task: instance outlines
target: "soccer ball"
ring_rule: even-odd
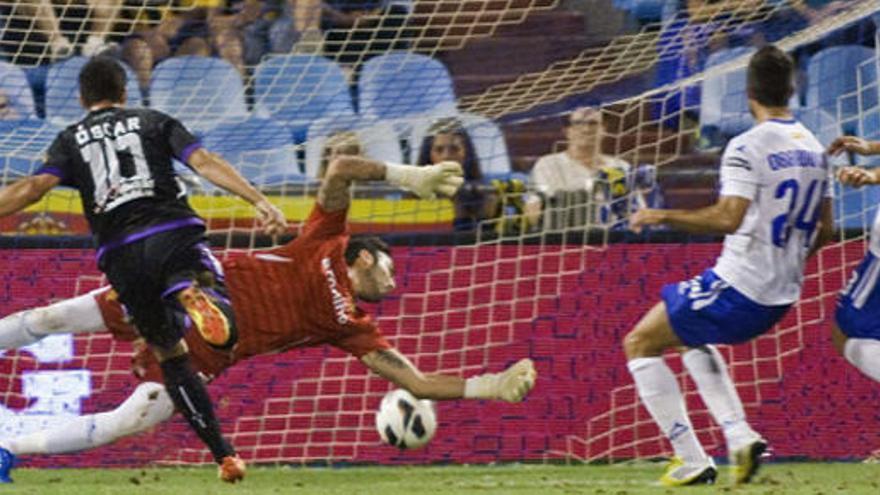
[[[422,447],[428,443],[435,434],[437,422],[435,408],[433,402],[428,400],[419,400],[407,391],[398,389],[392,391],[385,395],[376,414],[376,427],[383,441],[388,444],[403,449],[413,449]]]

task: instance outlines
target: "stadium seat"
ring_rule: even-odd
[[[834,216],[839,228],[848,229],[857,229],[863,231],[869,230],[880,204],[880,187],[876,186],[865,187],[857,189],[841,186],[840,182],[834,181]]]
[[[504,178],[511,174],[511,163],[504,135],[499,126],[491,120],[476,114],[463,113],[456,116],[465,128],[474,146],[483,174],[488,178]],[[410,154],[411,162],[416,164],[422,143],[430,127],[436,119],[436,117],[418,119],[414,121],[411,137]]]
[[[336,63],[320,56],[306,55],[276,55],[268,58],[258,65],[254,74],[255,112],[262,117],[270,117],[282,121],[290,128],[298,142],[303,140],[307,129],[310,123],[329,115],[355,115],[347,77]]]
[[[874,59],[874,50],[863,46],[845,45],[823,49],[811,57],[807,66],[808,82],[806,102],[808,107],[819,108],[838,118],[843,124],[843,130],[847,133],[858,133],[860,100],[856,95],[857,88],[874,85],[877,79],[876,68],[873,63],[864,63]],[[877,105],[876,93],[861,101],[862,108],[870,108]]]
[[[456,99],[450,74],[442,62],[426,56],[408,52],[392,52],[370,60],[363,66],[359,88],[359,105],[360,113],[368,118],[382,120],[403,118],[431,112],[455,110],[456,106]]]
[[[248,180],[258,185],[275,185],[301,182],[305,179],[298,167],[295,147],[291,141],[289,130],[282,124],[272,119],[252,117],[242,122],[229,122],[219,124],[205,134],[203,140],[206,149],[219,154],[236,167]]]
[[[0,89],[7,97],[12,108],[17,112],[21,119],[31,118],[35,116],[35,104],[32,91],[24,71],[20,68],[4,61],[0,60]]]
[[[56,125],[65,126],[72,124],[84,116],[85,112],[79,101],[79,88],[78,77],[81,70],[89,59],[85,57],[73,57],[49,66],[46,82],[45,107],[46,119]],[[122,63],[127,75],[127,82],[126,86],[128,105],[135,107],[142,105],[142,95],[134,73],[126,64]]]
[[[364,156],[377,160],[398,163],[404,162],[399,140],[392,123],[388,121],[372,121],[349,115],[328,116],[313,123],[308,129],[305,154],[306,158],[305,174],[312,179],[317,177],[327,139],[338,132],[351,131],[356,133],[363,148]]]
[[[225,60],[209,57],[185,56],[166,59],[156,66],[151,77],[150,90],[150,98],[151,106],[180,120],[194,133],[203,134],[224,121],[241,120],[248,116],[244,95],[244,89],[240,73]]]
[[[830,114],[819,108],[801,108],[794,111],[795,118],[813,132],[822,145],[827,146],[836,138],[841,135],[841,128],[839,122]]]
[[[633,0],[628,10],[635,19],[643,23],[660,21],[664,13],[667,0]]]
[[[6,180],[13,179],[31,174],[43,164],[42,155],[53,141],[61,129],[51,123],[35,118],[15,121],[0,121],[0,162],[9,175],[1,178]]]
[[[703,82],[700,109],[700,117],[701,131],[705,136],[716,132],[728,138],[747,130],[755,122],[748,111],[748,100],[746,92],[746,68],[725,73],[713,73],[711,68],[741,57],[746,57],[755,51],[753,48],[741,47],[716,52],[709,56],[706,65],[708,74]]]

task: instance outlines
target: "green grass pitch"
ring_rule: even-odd
[[[566,494],[637,495],[641,494],[712,493],[779,495],[880,495],[880,465],[848,463],[782,463],[765,466],[752,485],[733,487],[727,483],[727,469],[722,466],[718,484],[713,487],[664,488],[655,484],[663,465],[567,466],[539,465],[403,467],[290,468],[282,467],[257,467],[250,469],[245,483],[233,486],[224,485],[216,479],[216,470],[207,468],[173,468],[85,470],[43,470],[21,469],[14,472],[16,483],[0,487],[0,493],[49,495],[156,494],[210,495],[215,494],[343,494],[347,495],[526,494],[549,495]]]

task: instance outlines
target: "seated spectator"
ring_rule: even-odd
[[[407,38],[413,37],[405,30],[411,7],[410,3],[398,0],[324,0],[321,27],[326,32],[324,53],[342,63],[351,64],[362,63],[372,56],[379,55],[390,50],[406,49],[409,45]]]
[[[722,29],[732,17],[743,18],[758,9],[764,4],[764,0],[677,0],[679,5],[674,15],[667,18],[662,25],[657,44],[658,60],[655,71],[654,87],[661,87],[692,76],[702,71],[710,54],[721,49],[752,43],[751,37],[754,33],[748,30],[728,34],[729,29]],[[685,128],[695,128],[700,100],[700,89],[698,85],[690,85],[674,91],[666,96],[663,103],[652,109],[654,118],[662,119],[665,126],[678,130],[683,121]]]
[[[357,134],[352,131],[342,131],[334,134],[327,138],[322,154],[317,179],[323,179],[330,162],[337,157],[345,155],[352,156],[363,156],[363,147]]]
[[[320,31],[320,20],[322,8],[322,0],[273,0],[262,2],[262,9],[255,21],[244,29],[245,62],[249,65],[255,65],[268,53],[317,53],[321,51],[323,36]]]
[[[89,0],[89,4],[91,24],[87,38],[81,49],[82,55],[88,57],[96,56],[108,50],[115,48],[117,44],[109,40],[112,34],[114,26],[118,20],[123,2],[123,0]]]
[[[486,193],[483,187],[483,176],[473,144],[467,132],[458,120],[453,118],[445,118],[437,121],[430,128],[421,145],[416,165],[425,165],[448,161],[459,162],[463,167],[465,183],[454,198],[455,210],[454,229],[459,230],[474,230],[481,221],[490,217],[495,209],[495,200]]]
[[[62,22],[67,24],[65,28],[68,32],[80,33],[85,32],[89,33],[80,49],[83,56],[93,56],[115,46],[108,39],[122,5],[122,0],[87,0],[87,9],[68,4],[60,5],[61,10],[57,12],[52,0],[21,0],[13,5],[9,17],[3,22],[13,24],[25,17],[29,23],[32,20],[36,32],[43,36],[48,47],[49,61],[55,61],[74,55],[75,48],[74,43],[82,40],[68,38],[62,29]],[[18,41],[22,43],[33,42],[35,39],[26,35]],[[90,21],[90,26],[86,21]]]
[[[169,56],[219,56],[234,66],[241,74],[245,76],[244,50],[241,31],[257,19],[262,9],[262,2],[255,0],[244,0],[237,2],[225,2],[221,0],[175,0],[174,4],[179,7],[193,7],[185,10],[166,11],[158,26],[137,30],[127,39],[123,48],[123,58],[134,70],[142,89],[147,89],[154,65]]]
[[[625,177],[630,169],[630,164],[618,158],[602,154],[601,147],[605,132],[605,125],[602,112],[594,107],[583,107],[575,110],[570,116],[565,129],[567,148],[562,152],[545,155],[537,161],[531,172],[531,181],[534,189],[538,194],[530,197],[526,202],[525,213],[531,225],[537,225],[540,220],[544,200],[550,200],[568,192],[583,192],[585,198],[591,198],[594,202],[609,201],[614,194],[606,192],[609,183],[619,181],[621,176]]]
[[[19,120],[25,117],[17,110],[12,101],[2,88],[0,88],[0,120],[4,121]]]

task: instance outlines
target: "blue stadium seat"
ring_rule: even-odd
[[[863,46],[851,45],[844,45],[824,49],[813,55],[808,64],[807,71],[808,75],[807,100],[807,107],[819,108],[840,119],[843,124],[843,130],[847,133],[857,133],[859,125],[859,99],[856,95],[857,88],[871,85],[877,81],[876,69],[873,63],[862,64],[874,58],[874,50]],[[876,107],[877,97],[875,93],[868,101],[862,101],[863,108],[870,108],[872,103]]]
[[[466,130],[473,144],[483,175],[488,178],[504,178],[511,174],[511,163],[504,135],[499,126],[490,119],[476,114],[464,113],[455,116]],[[419,118],[414,122],[411,136],[411,162],[416,164],[422,143],[430,127],[436,119],[435,117]]]
[[[299,169],[295,148],[291,142],[290,131],[282,124],[273,119],[252,117],[244,121],[220,123],[204,135],[203,142],[206,149],[219,154],[232,164],[249,180],[258,185],[275,185],[289,183],[302,182],[304,178]]]
[[[194,133],[203,134],[224,121],[241,120],[248,116],[244,95],[244,89],[241,75],[231,64],[221,59],[207,57],[185,56],[166,59],[156,66],[151,77],[150,90],[150,100],[151,106],[180,120]]]
[[[268,58],[258,65],[254,74],[255,112],[262,117],[272,117],[284,122],[292,131],[297,141],[302,141],[310,123],[329,115],[355,115],[347,78],[336,63],[320,56],[306,55],[276,55]]]
[[[363,67],[359,89],[360,113],[366,117],[381,120],[402,118],[430,112],[449,111],[456,109],[456,99],[450,74],[442,62],[426,56],[408,52],[392,52],[369,60]]]
[[[46,119],[56,125],[65,126],[72,124],[84,116],[85,112],[79,101],[79,88],[78,77],[81,70],[89,59],[85,57],[72,57],[49,66],[46,82],[45,107]],[[126,64],[122,63],[127,75],[127,83],[126,88],[128,101],[128,105],[135,107],[142,105],[142,95],[134,73]]]
[[[0,89],[7,97],[11,106],[22,119],[35,117],[35,105],[32,91],[24,71],[20,68],[4,61],[0,61]]]
[[[880,204],[880,186],[870,186],[857,189],[841,186],[839,182],[834,181],[834,215],[838,228],[867,230],[871,226]]]
[[[748,99],[746,91],[746,71],[744,67],[743,69],[725,73],[713,73],[710,69],[702,85],[702,94],[700,108],[700,117],[701,131],[705,136],[716,132],[728,138],[743,132],[753,125],[754,121],[748,110]],[[740,47],[716,52],[709,56],[706,63],[707,69],[717,66],[738,58],[748,56],[756,50],[746,47]]]
[[[633,0],[630,7],[628,9],[634,18],[643,23],[654,22],[661,20],[666,8],[667,0]]]
[[[399,163],[404,161],[398,137],[391,122],[363,120],[359,117],[350,115],[327,116],[314,122],[308,129],[305,156],[305,172],[308,177],[316,178],[323,158],[324,150],[328,138],[340,132],[350,131],[356,133],[363,152],[364,156],[377,160]]]
[[[0,163],[9,175],[2,179],[13,179],[23,176],[30,175],[43,164],[42,155],[58,134],[60,128],[40,119],[32,118],[18,121],[0,121]]]
[[[841,127],[839,122],[830,114],[819,108],[798,108],[794,112],[795,117],[806,127],[811,130],[823,146],[829,146],[832,141],[841,135]]]

